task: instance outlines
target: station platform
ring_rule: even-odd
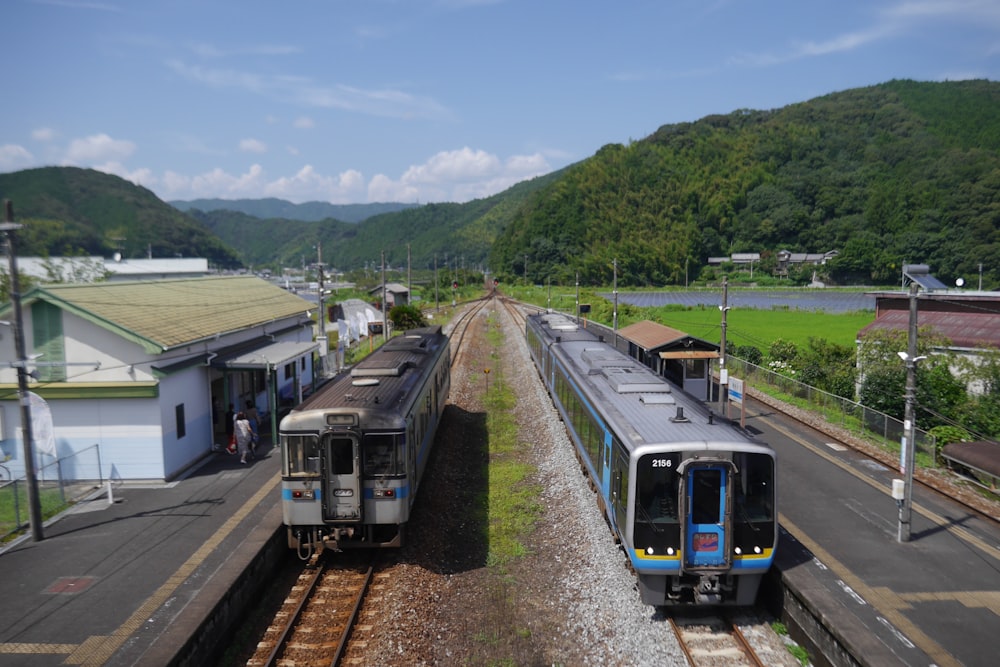
[[[788,615],[816,619],[817,627],[803,629],[836,664],[986,667],[996,665],[1000,654],[1000,526],[1000,504],[983,499],[991,519],[915,482],[909,540],[900,541],[900,513],[891,493],[892,479],[901,477],[899,469],[877,463],[816,430],[787,419],[762,403],[747,401],[746,426],[776,450],[778,457],[778,506],[782,535],[773,575],[780,577],[785,594],[779,605]]]
[[[267,585],[262,573],[287,554],[279,504],[280,462],[276,451],[264,440],[254,461],[242,466],[236,456],[215,453],[187,475],[171,483],[127,484],[114,489],[113,503],[101,492],[44,526],[42,542],[24,538],[0,550],[0,665],[43,667],[58,665],[208,665],[214,647],[194,646],[207,622],[220,608],[240,609],[244,601],[233,595],[254,596],[252,587],[237,585],[248,580]],[[780,579],[785,610],[818,620],[814,638],[836,665],[995,666],[1000,645],[1000,530],[996,523],[916,484],[911,540],[897,541],[898,511],[889,491],[897,471],[832,442],[829,436],[783,417],[764,405],[748,400],[747,426],[778,451],[778,509],[783,532],[774,576]],[[232,630],[220,625],[209,634],[224,644]],[[829,635],[835,637],[835,646],[822,644]]]
[[[275,558],[287,556],[279,502],[280,457],[267,438],[259,444],[256,458],[241,466],[239,456],[214,453],[182,478],[168,483],[125,483],[111,489],[112,503],[102,489],[43,527],[43,540],[35,542],[30,535],[4,547],[0,554],[0,666],[206,664],[201,656],[213,655],[212,646],[193,646],[208,618],[226,618],[216,611],[220,604],[239,609],[242,601],[231,599],[233,595],[253,595],[253,587],[235,585],[267,565],[267,553],[273,552]]]

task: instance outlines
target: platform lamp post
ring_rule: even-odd
[[[14,313],[14,320],[12,324],[15,347],[18,388],[18,396],[21,408],[22,430],[22,442],[29,509],[29,518],[33,540],[37,542],[44,540],[39,494],[34,463],[32,422],[28,386],[28,373],[21,311],[20,290],[16,256],[15,232],[23,226],[14,223],[13,206],[11,200],[4,200],[5,220],[0,227],[6,239],[9,263],[11,300]]]
[[[906,365],[905,405],[904,418],[904,431],[901,449],[901,470],[904,480],[893,480],[893,496],[897,501],[899,511],[897,541],[902,542],[910,541],[911,532],[913,471],[915,463],[915,434],[914,411],[916,391],[916,364],[927,357],[917,355],[917,329],[918,317],[917,294],[919,285],[915,280],[910,283],[909,296],[908,348],[906,352],[901,351],[897,353]]]

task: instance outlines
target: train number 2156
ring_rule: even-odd
[[[651,459],[651,466],[654,468],[668,468],[672,467],[672,459]]]

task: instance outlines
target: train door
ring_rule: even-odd
[[[685,492],[687,509],[685,520],[685,567],[694,569],[703,568],[729,568],[729,559],[726,536],[728,467],[720,464],[705,465],[698,464],[689,466],[685,473]]]
[[[323,496],[324,519],[330,521],[361,520],[362,500],[360,491],[359,452],[358,440],[350,433],[329,433],[324,436],[324,454],[328,472],[324,481],[325,486]]]

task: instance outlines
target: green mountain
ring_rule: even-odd
[[[12,199],[24,230],[18,234],[21,254],[109,254],[123,246],[127,256],[205,256],[222,269],[240,264],[273,269],[313,262],[321,245],[324,263],[344,271],[377,265],[384,250],[389,265],[402,266],[409,256],[414,269],[445,265],[484,268],[503,279],[527,277],[533,282],[609,284],[616,259],[619,285],[683,285],[686,275],[711,278],[716,270],[706,260],[739,252],[760,252],[759,276],[775,269],[777,251],[840,253],[820,270],[828,280],[845,284],[896,284],[903,263],[925,263],[945,283],[982,274],[985,289],[1000,287],[1000,83],[980,80],[937,83],[898,81],[835,93],[772,111],[743,110],[663,127],[641,141],[603,146],[594,156],[557,172],[519,184],[497,195],[463,204],[432,204],[379,213],[356,223],[328,217],[315,221],[292,219],[304,210],[280,208],[281,200],[263,200],[284,214],[263,219],[240,211],[192,209],[188,216],[143,189],[116,177],[89,170],[53,167],[0,175],[0,197]]]
[[[16,221],[24,226],[17,233],[18,254],[24,256],[93,255],[109,257],[119,250],[126,258],[159,257],[205,257],[211,266],[223,269],[235,268],[243,264],[237,252],[223,243],[196,221],[160,200],[150,191],[118,177],[93,170],[68,167],[45,167],[0,175],[0,197],[11,200]]]
[[[263,199],[239,199],[235,200],[217,199],[176,200],[167,202],[182,211],[189,213],[193,210],[208,212],[221,210],[238,212],[261,219],[282,219],[315,222],[331,219],[354,223],[360,222],[375,215],[412,208],[419,205],[401,203],[335,204],[319,201],[314,201],[297,204],[277,198],[265,198]]]
[[[741,110],[688,123],[665,125],[648,138],[626,145],[607,145],[591,158],[575,165],[559,180],[533,194],[492,246],[489,264],[499,273],[522,275],[526,256],[529,281],[570,284],[578,273],[584,284],[611,283],[613,261],[617,259],[619,281],[633,285],[684,284],[686,265],[709,274],[706,258],[740,252],[762,252],[761,271],[774,268],[776,251],[809,252],[840,251],[824,270],[830,279],[843,283],[895,284],[903,263],[926,263],[944,282],[976,275],[983,266],[984,286],[1000,286],[1000,83],[979,80],[941,83],[902,81],[840,92],[772,111]]]

